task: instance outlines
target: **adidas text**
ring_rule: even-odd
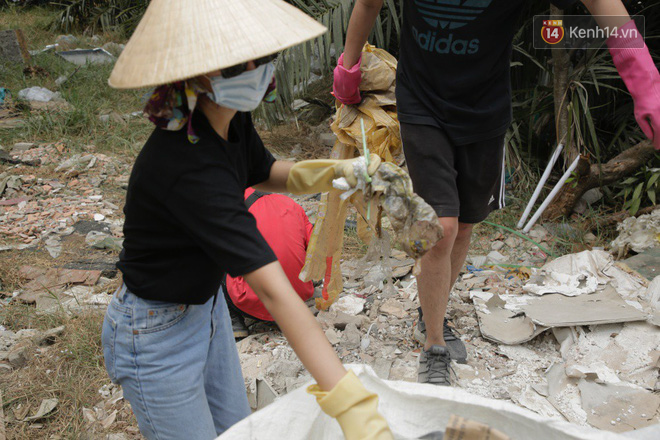
[[[415,40],[421,48],[427,51],[436,52],[442,54],[452,53],[457,55],[474,54],[478,52],[480,43],[479,39],[468,40],[454,39],[454,34],[450,33],[446,38],[439,38],[436,31],[428,31],[420,33],[414,26],[412,30]]]

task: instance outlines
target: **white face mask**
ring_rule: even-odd
[[[262,101],[274,74],[275,65],[271,62],[260,66],[255,69],[243,72],[239,75],[229,78],[223,78],[222,76],[208,77],[213,93],[207,93],[210,99],[218,105],[244,112],[254,111]]]

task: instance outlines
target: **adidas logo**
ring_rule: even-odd
[[[489,205],[495,201],[494,197],[492,194],[488,203],[488,205]]]
[[[452,30],[464,26],[475,19],[480,14],[491,4],[492,0],[414,0],[415,4],[419,12],[427,23],[433,27]]]
[[[479,39],[466,40],[458,39],[454,39],[454,34],[450,33],[447,37],[442,38],[438,38],[435,31],[419,32],[414,26],[412,27],[413,35],[418,44],[423,50],[444,54],[452,53],[458,55],[473,54],[478,52],[480,43]]]

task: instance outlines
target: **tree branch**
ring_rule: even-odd
[[[644,141],[624,151],[611,160],[604,164],[589,164],[588,158],[584,156],[580,159],[576,172],[578,179],[565,185],[555,199],[548,207],[542,216],[543,220],[549,221],[568,216],[572,213],[575,205],[587,190],[617,182],[633,173],[654,157],[655,150],[650,141]]]

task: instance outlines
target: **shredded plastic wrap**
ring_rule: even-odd
[[[360,88],[363,98],[362,102],[357,106],[340,106],[337,111],[335,119],[331,127],[340,143],[353,147],[362,152],[362,135],[360,119],[364,120],[367,143],[371,152],[379,155],[384,162],[395,162],[395,158],[402,152],[402,147],[396,110],[395,89],[396,59],[384,50],[366,44],[363,50],[361,67],[362,77]]]
[[[407,173],[397,166],[391,163],[382,163],[373,179],[371,190],[376,194],[381,193],[380,202],[384,211],[387,215],[396,234],[396,241],[401,245],[403,250],[411,257],[418,260],[436,244],[444,235],[436,214],[432,207],[425,202],[421,197],[413,193],[412,183]]]

